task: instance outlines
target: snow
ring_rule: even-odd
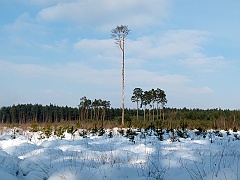
[[[230,131],[230,136],[224,131],[220,132],[222,136],[219,136],[219,132],[209,131],[205,138],[201,135],[196,135],[194,131],[187,131],[189,138],[178,138],[178,141],[173,142],[170,137],[171,133],[164,132],[164,140],[160,141],[154,133],[145,132],[145,138],[142,138],[140,131],[135,137],[133,143],[126,137],[117,133],[117,128],[112,130],[113,134],[112,138],[107,137],[110,130],[102,136],[88,134],[87,138],[83,138],[76,132],[74,138],[69,134],[65,133],[65,138],[61,140],[57,137],[53,135],[47,139],[39,139],[41,132],[35,132],[21,131],[21,134],[15,134],[15,139],[11,129],[3,131],[0,137],[0,179],[4,179],[13,180],[17,179],[24,180],[42,180],[46,179],[53,180],[59,180],[63,179],[72,180],[86,179],[93,180],[123,180],[127,179],[134,180],[145,180],[162,179],[166,180],[181,179],[190,180],[194,179],[215,180],[234,180],[240,179],[240,142],[237,138],[240,132],[235,132]]]

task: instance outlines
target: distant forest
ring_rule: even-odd
[[[138,113],[138,121],[137,118],[137,109],[125,109],[125,120],[127,125],[144,127],[148,124],[156,123],[160,126],[166,128],[196,128],[200,127],[202,128],[225,129],[231,129],[240,127],[240,110],[235,110],[209,109],[205,110],[201,109],[189,109],[185,108],[179,109],[166,107],[162,109],[152,108],[146,108],[145,121],[144,118],[144,109],[139,108]],[[86,122],[109,122],[114,121],[120,124],[121,116],[121,108],[109,108],[110,102],[106,101],[96,106],[86,107],[79,106],[78,108],[67,107],[69,106],[62,107],[52,104],[44,106],[39,104],[21,104],[5,107],[1,107],[0,112],[0,122],[3,124],[14,124],[43,123],[58,123],[71,121]]]

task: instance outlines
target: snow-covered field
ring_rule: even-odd
[[[41,132],[26,132],[16,133],[16,138],[14,139],[13,130],[9,129],[5,129],[0,137],[0,179],[27,179],[32,180],[43,179],[56,180],[60,179],[75,180],[104,180],[133,179],[137,180],[142,179],[146,179],[150,180],[157,179],[171,180],[180,179],[189,180],[193,179],[236,180],[240,179],[240,140],[238,140],[240,132],[233,133],[231,130],[230,135],[223,131],[218,132],[208,131],[205,138],[203,134],[198,135],[193,131],[187,131],[189,138],[177,138],[173,141],[171,132],[163,134],[164,140],[160,141],[154,132],[150,132],[138,133],[134,139],[135,142],[129,141],[129,138],[120,135],[115,127],[112,131],[114,137],[108,138],[109,131],[102,136],[88,134],[86,138],[79,137],[79,131],[76,131],[74,141],[70,134],[65,133],[65,138],[61,140],[53,135],[47,139],[39,139]]]

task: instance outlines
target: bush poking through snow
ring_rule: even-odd
[[[234,134],[234,136],[236,140],[240,140],[240,136],[238,134]]]
[[[98,136],[103,136],[105,133],[105,131],[103,127],[100,127],[98,131]]]
[[[215,136],[222,137],[223,137],[223,134],[218,130],[214,131],[213,131],[215,135]]]
[[[127,129],[125,137],[134,136],[135,136],[137,135],[136,131],[130,128],[131,129]]]
[[[54,130],[54,135],[55,135],[61,139],[61,141],[64,137],[65,139],[65,136],[64,131],[65,133],[64,127],[63,129],[60,125],[60,127],[56,127]]]
[[[118,133],[122,135],[123,137],[124,133],[124,131],[121,127],[121,129],[118,129]]]
[[[71,127],[67,127],[67,133],[71,134],[71,139],[75,140],[74,139],[75,135],[75,132],[78,130],[73,128],[75,127],[72,126]]]
[[[177,130],[177,135],[181,138],[185,138],[185,139],[189,137],[189,136],[186,130],[182,131],[184,130]]]
[[[163,137],[164,133],[164,130],[163,132],[162,128],[156,130],[156,135],[159,140],[162,141],[164,140],[164,135]]]
[[[172,128],[170,138],[171,142],[180,142],[180,141],[175,134],[175,132]]]
[[[237,132],[238,131],[236,127],[234,127],[233,130],[233,132]]]
[[[52,134],[53,130],[50,124],[47,124],[42,130],[42,131],[46,138],[49,138]]]
[[[12,139],[16,139],[16,128],[14,128],[13,130],[13,134],[12,137],[11,135]]]
[[[33,122],[30,126],[29,131],[32,132],[36,132],[40,131],[40,129],[37,123],[35,122]]]
[[[95,123],[94,126],[91,130],[90,133],[93,135],[97,135],[98,131],[97,125]]]
[[[79,136],[83,138],[86,138],[87,136],[87,131],[83,129],[82,131],[79,131]]]
[[[109,138],[112,138],[113,136],[113,134],[111,130],[108,135]]]

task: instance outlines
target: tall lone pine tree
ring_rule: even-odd
[[[115,44],[117,44],[121,50],[122,52],[122,125],[124,125],[124,54],[125,56],[124,51],[125,39],[127,35],[128,35],[130,31],[126,25],[120,25],[122,26],[118,26],[111,31],[111,37],[115,40]]]

